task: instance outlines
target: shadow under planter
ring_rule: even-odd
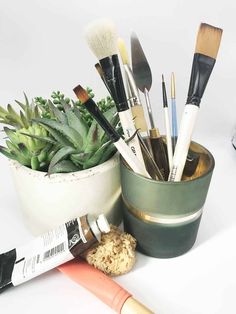
[[[121,179],[123,204],[124,226],[126,231],[130,233],[137,239],[139,251],[147,255],[160,258],[167,258],[179,256],[187,252],[194,244],[196,239],[204,205],[211,179],[214,167],[214,159],[211,153],[204,147],[192,141],[191,150],[200,155],[198,166],[193,176],[189,178],[184,177],[181,182],[154,181],[137,174],[128,169],[123,161],[121,164]]]

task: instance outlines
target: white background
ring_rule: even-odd
[[[30,98],[36,96],[48,97],[53,90],[60,90],[70,97],[73,97],[72,88],[79,83],[93,87],[97,97],[105,96],[106,92],[94,68],[97,61],[88,48],[84,36],[84,29],[87,23],[98,17],[109,17],[114,19],[121,35],[128,45],[130,32],[134,29],[139,37],[151,66],[153,75],[153,84],[150,95],[157,125],[163,130],[163,114],[161,104],[161,74],[165,73],[168,89],[170,74],[173,70],[176,74],[178,116],[180,118],[186,98],[196,35],[200,22],[206,22],[224,29],[223,39],[216,65],[202,101],[201,110],[193,138],[208,148],[213,154],[216,160],[216,166],[211,184],[197,241],[193,249],[185,255],[177,258],[164,260],[151,258],[138,254],[136,266],[131,273],[115,279],[157,314],[236,314],[236,303],[235,299],[236,283],[235,267],[236,263],[236,210],[235,202],[236,154],[230,143],[230,138],[236,123],[236,101],[235,97],[236,73],[236,1],[184,0],[173,1],[107,0],[94,1],[56,0],[0,0],[0,104],[14,103],[14,99],[22,99],[24,90]],[[56,271],[52,271],[20,287],[8,291],[0,296],[1,313],[8,314],[17,312],[26,314],[33,313],[113,313],[110,309],[89,293]],[[26,242],[31,238],[23,224],[19,205],[6,159],[0,155],[0,251],[3,252]]]

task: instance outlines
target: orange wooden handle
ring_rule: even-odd
[[[81,260],[74,260],[58,267],[59,270],[74,281],[82,286],[98,297],[102,301],[118,313],[121,313],[121,310],[125,302],[131,295],[129,292],[124,289],[113,280],[101,271],[97,269],[85,262]]]

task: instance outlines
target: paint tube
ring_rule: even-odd
[[[36,238],[26,245],[9,251],[0,255],[0,293],[9,287],[16,286],[52,269],[76,257],[93,245],[101,240],[101,233],[108,233],[110,229],[109,225],[104,215],[100,215],[96,218],[90,215],[86,215],[79,218],[74,219]]]

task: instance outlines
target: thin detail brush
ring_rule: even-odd
[[[176,142],[177,142],[178,132],[177,120],[176,103],[176,95],[175,80],[175,76],[173,72],[172,71],[171,78],[171,106],[172,124],[172,139],[173,151],[175,150]]]
[[[188,92],[187,103],[184,110],[180,126],[179,133],[175,150],[172,168],[169,177],[169,181],[180,181],[181,179],[191,141],[193,131],[199,110],[201,99],[204,93],[208,80],[214,67],[222,36],[222,29],[203,23],[202,23],[198,32],[194,57],[192,67],[189,89]]]
[[[163,106],[165,121],[166,136],[167,148],[168,155],[169,169],[171,169],[173,156],[172,145],[171,134],[169,116],[168,103],[165,84],[164,77],[164,76],[162,73],[162,86],[163,102]]]
[[[79,85],[73,89],[77,97],[86,108],[107,134],[118,150],[124,159],[133,171],[137,173],[145,176],[150,178],[150,176],[143,165],[140,161],[132,152],[125,142],[121,137],[111,125],[101,112],[96,104],[89,96],[86,90]]]

